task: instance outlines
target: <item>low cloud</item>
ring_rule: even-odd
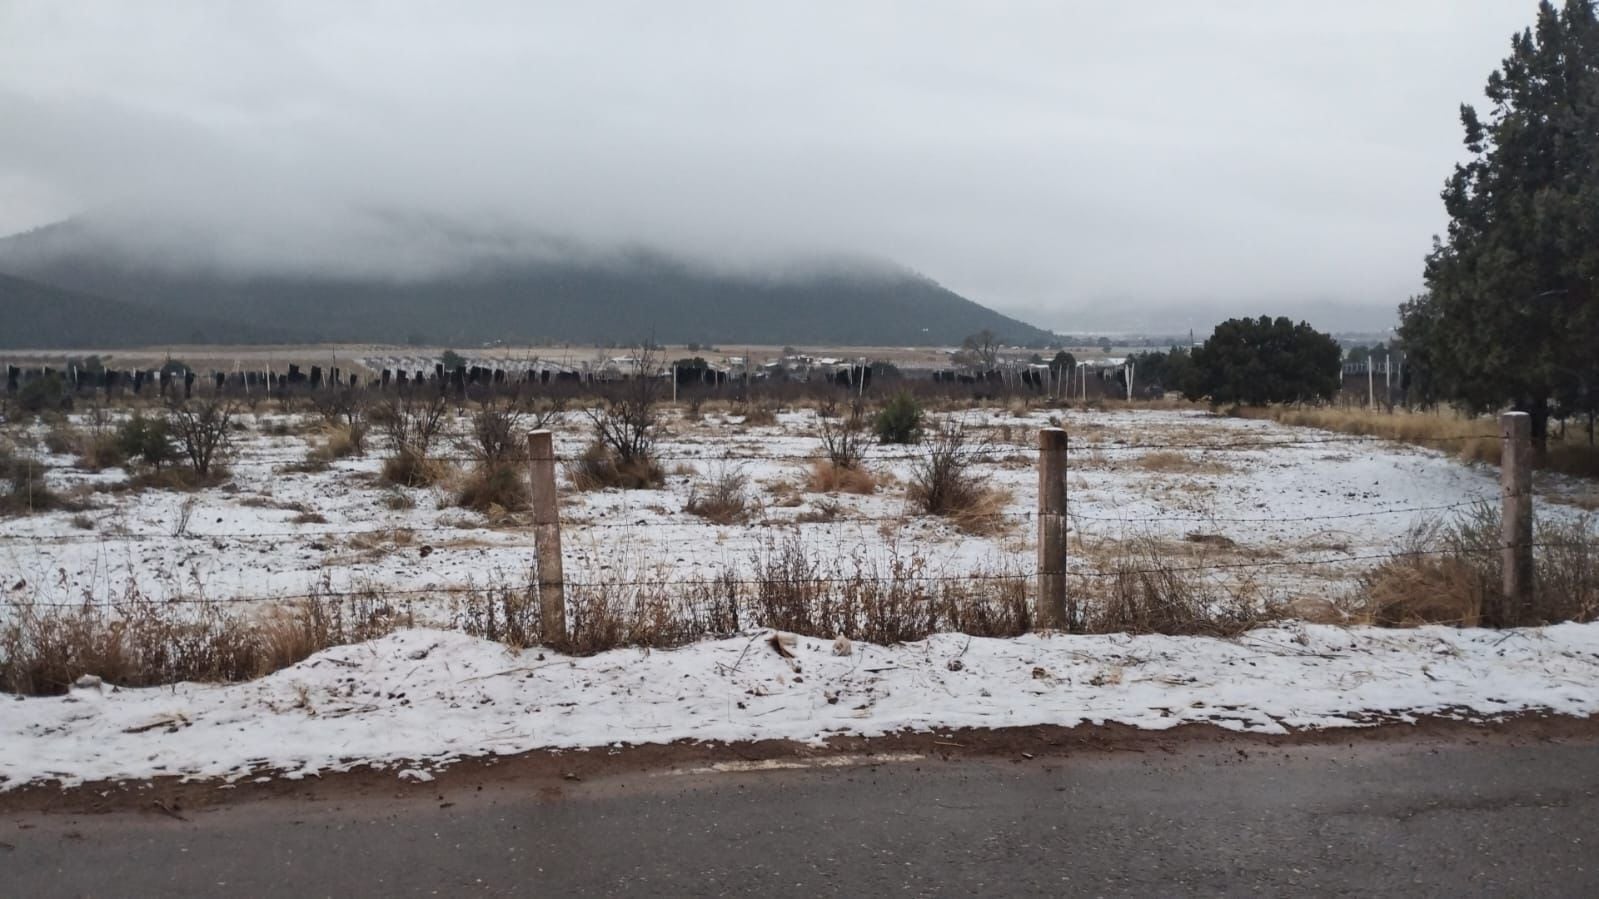
[[[1534,5],[1507,3],[1198,4],[1170,2],[1082,5],[625,3],[536,8],[526,4],[13,4],[0,11],[0,121],[0,230],[18,231],[83,212],[112,239],[158,258],[200,257],[205,264],[408,274],[456,264],[472,254],[601,252],[638,243],[718,264],[756,269],[844,255],[895,260],[991,306],[1029,310],[1040,323],[1069,328],[1072,310],[1245,300],[1302,309],[1321,300],[1389,309],[1419,286],[1421,258],[1444,219],[1437,193],[1459,151],[1456,105],[1473,98]]]

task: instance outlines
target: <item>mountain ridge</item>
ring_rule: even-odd
[[[457,250],[457,264],[434,271],[423,269],[388,278],[366,271],[230,266],[210,246],[196,246],[191,260],[123,251],[89,228],[73,221],[0,240],[0,270],[49,286],[203,320],[223,321],[279,334],[286,341],[459,344],[563,342],[578,343],[719,343],[871,345],[947,345],[987,329],[1009,342],[1045,345],[1051,333],[973,302],[928,278],[896,264],[865,259],[825,261],[762,269],[723,270],[649,248],[631,246],[608,254],[518,256],[514,241],[500,241],[478,256]],[[426,241],[407,234],[412,243],[394,246],[424,246]]]

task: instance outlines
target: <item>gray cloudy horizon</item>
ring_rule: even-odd
[[[83,214],[133,222],[129,237],[208,230],[248,263],[390,265],[370,232],[369,210],[393,209],[601,244],[639,243],[734,266],[837,254],[882,258],[918,271],[977,301],[1059,329],[1075,311],[1107,306],[1147,313],[1232,300],[1297,315],[1327,304],[1388,312],[1419,287],[1422,258],[1446,219],[1437,193],[1461,152],[1457,105],[1480,102],[1484,81],[1537,10],[1533,0],[1186,3],[601,3],[566,6],[512,3],[0,3],[0,235]]]

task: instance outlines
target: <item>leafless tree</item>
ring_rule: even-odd
[[[651,345],[637,348],[632,364],[621,380],[604,385],[600,392],[600,403],[586,411],[595,428],[596,436],[615,456],[619,463],[628,463],[649,458],[653,449],[659,418],[658,404],[663,388],[656,351]]]
[[[167,419],[170,432],[196,474],[202,478],[210,476],[214,465],[224,458],[230,447],[232,434],[232,420],[236,410],[232,401],[215,398],[203,399],[175,400],[168,405]]]
[[[1001,344],[999,339],[992,331],[985,329],[964,338],[959,356],[961,362],[990,372],[998,367]]]

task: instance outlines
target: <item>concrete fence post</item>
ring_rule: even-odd
[[[539,430],[529,433],[529,449],[535,544],[538,569],[537,590],[546,642],[563,646],[567,636],[559,513],[559,499],[556,486],[555,456],[552,435],[549,430]]]
[[[1070,625],[1066,597],[1067,516],[1067,454],[1068,438],[1065,430],[1051,427],[1040,430],[1039,438],[1038,554],[1037,565],[1038,596],[1037,605],[1037,626],[1045,628],[1066,630]]]
[[[1534,583],[1534,572],[1531,422],[1530,414],[1512,411],[1501,416],[1502,445],[1501,475],[1503,570],[1503,594],[1500,608],[1489,623],[1500,626],[1510,626],[1522,621],[1531,605]]]

